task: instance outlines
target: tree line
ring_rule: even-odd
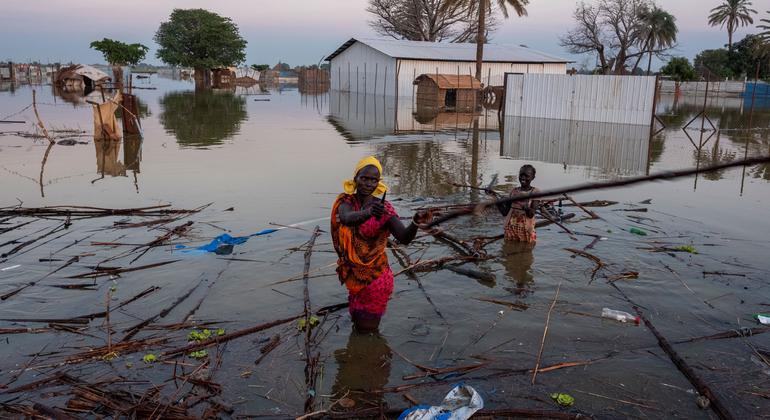
[[[724,78],[746,76],[759,61],[762,77],[770,77],[770,11],[766,11],[768,18],[760,18],[756,27],[760,31],[734,43],[733,36],[740,27],[753,25],[756,12],[750,0],[727,0],[710,11],[707,24],[725,29],[729,38],[725,48],[704,50],[696,56],[694,68],[684,57],[670,57],[671,50],[676,48],[678,30],[675,17],[651,0],[596,0],[592,3],[580,2],[573,13],[574,24],[560,39],[560,45],[572,54],[589,54],[596,57],[597,65],[593,72],[603,74],[631,74],[650,73],[653,57],[670,60],[661,72],[681,80],[695,78],[698,73]],[[497,16],[508,18],[511,11],[519,17],[527,16],[528,0],[369,0],[367,11],[372,15],[371,26],[378,34],[398,39],[435,42],[476,42],[476,78],[480,79],[484,45],[501,23]],[[245,61],[247,41],[240,35],[238,27],[231,19],[203,9],[174,9],[167,21],[161,23],[153,38],[159,47],[155,56],[167,64],[194,68],[197,75],[206,75],[211,68],[235,66]],[[105,38],[91,43],[91,47],[103,53],[106,60],[115,69],[125,65],[137,65],[150,49],[142,44],[129,44]],[[267,67],[254,65],[254,69]]]

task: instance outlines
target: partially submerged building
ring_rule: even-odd
[[[108,74],[92,66],[78,64],[61,68],[56,74],[56,84],[61,87],[66,91],[81,90],[92,90],[98,85],[107,82],[111,80]]]
[[[478,94],[481,88],[481,82],[474,77],[467,75],[423,74],[415,79],[413,83],[417,86],[416,100],[418,108],[434,108],[439,110],[454,111],[469,111],[474,110],[479,101]]]
[[[412,96],[416,87],[413,83],[421,74],[469,75],[474,77],[476,64],[476,45],[471,43],[440,43],[416,41],[358,38],[351,38],[325,59],[330,62],[331,89],[336,91],[401,96]],[[503,86],[504,73],[535,73],[566,74],[568,60],[526,47],[518,46],[487,44],[484,48],[484,59],[481,82],[485,85]]]

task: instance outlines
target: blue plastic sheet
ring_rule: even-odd
[[[412,407],[406,410],[399,416],[399,420],[467,420],[477,411],[483,408],[483,400],[476,390],[470,386],[459,383],[454,386],[446,396],[440,406],[434,406],[420,405]]]
[[[279,229],[264,229],[264,230],[245,236],[234,237],[226,233],[218,236],[208,243],[197,247],[190,247],[183,245],[177,245],[176,249],[180,250],[184,253],[188,253],[199,254],[212,252],[225,255],[231,253],[234,246],[242,244],[248,241],[251,237],[264,235],[275,232]]]

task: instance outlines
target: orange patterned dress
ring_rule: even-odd
[[[346,226],[339,222],[338,209],[340,204],[345,203],[358,212],[362,207],[353,194],[341,194],[334,203],[331,215],[331,234],[334,247],[338,255],[337,272],[340,281],[349,291],[350,314],[369,319],[380,318],[385,313],[388,301],[393,290],[394,279],[386,253],[387,240],[390,233],[387,223],[390,218],[398,216],[392,205],[386,201],[384,214],[379,218],[372,217],[357,226]]]

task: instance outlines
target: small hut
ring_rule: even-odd
[[[73,65],[61,68],[56,74],[56,84],[61,87],[66,91],[78,91],[82,90],[91,91],[98,85],[110,81],[109,75],[100,70],[88,65]]]
[[[426,74],[422,74],[415,79],[413,83],[417,86],[417,106],[420,108],[435,108],[441,110],[464,111],[472,111],[474,107],[478,104],[478,93],[481,89],[481,85],[480,81],[469,75]]]

